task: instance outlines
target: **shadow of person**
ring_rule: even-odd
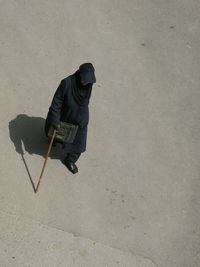
[[[9,132],[11,140],[14,144],[16,152],[20,154],[22,158],[30,180],[34,190],[36,193],[36,189],[35,187],[30,173],[24,157],[24,153],[27,152],[30,154],[36,154],[45,157],[48,149],[48,140],[44,132],[45,119],[38,117],[30,117],[25,114],[18,114],[17,117],[9,122]],[[50,154],[50,158],[55,159],[60,159],[61,155],[58,147],[53,148]]]

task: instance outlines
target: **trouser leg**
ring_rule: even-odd
[[[71,152],[67,154],[65,159],[66,161],[70,161],[74,163],[78,160],[81,154],[82,153]]]

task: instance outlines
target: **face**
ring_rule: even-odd
[[[81,84],[84,86],[86,86],[88,83],[85,81],[81,79]]]

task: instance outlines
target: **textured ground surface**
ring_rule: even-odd
[[[200,267],[200,143],[199,139],[200,125],[200,38],[199,25],[200,3],[196,0],[131,0],[43,1],[1,0],[0,17],[0,80],[1,84],[0,97],[0,234],[0,267],[20,266],[51,267],[57,266],[142,267]],[[79,171],[77,175],[70,174],[60,162],[59,148],[55,149],[48,163],[39,193],[35,195],[30,177],[36,185],[47,146],[43,133],[44,120],[54,92],[61,79],[74,72],[80,64],[90,60],[96,67],[97,83],[94,87],[90,104],[90,119],[87,152],[83,154],[78,162]]]

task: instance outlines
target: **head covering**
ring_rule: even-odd
[[[73,95],[75,99],[75,101],[81,106],[90,104],[89,103],[89,101],[91,94],[93,83],[96,83],[95,70],[92,64],[93,63],[85,63],[81,65],[80,65],[79,69],[74,73],[75,79],[75,86],[73,86]],[[81,79],[82,80],[88,84],[84,85],[81,83]]]
[[[92,83],[90,84],[96,83],[95,70],[92,64],[93,63],[85,63],[81,65],[80,64],[79,70],[81,79],[87,83]]]

